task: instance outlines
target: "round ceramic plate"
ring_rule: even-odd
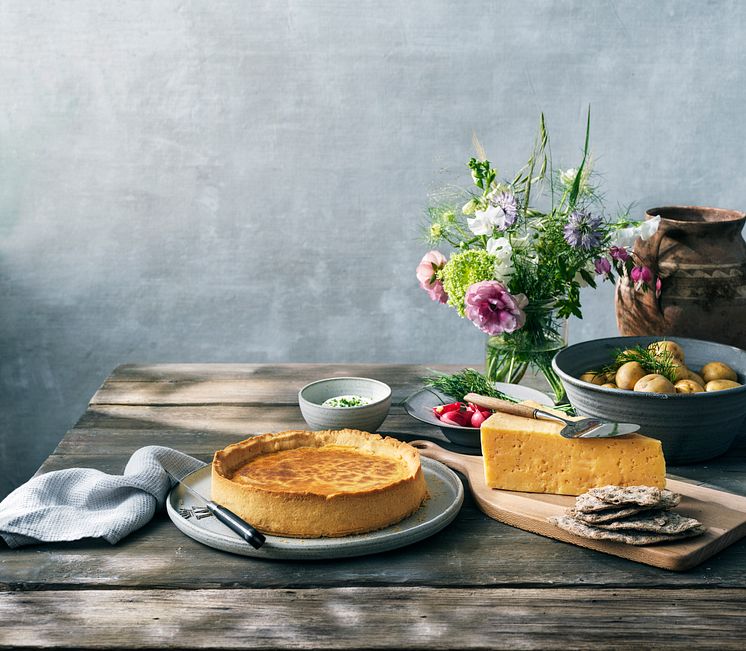
[[[385,551],[412,544],[436,533],[453,521],[462,506],[464,495],[462,483],[455,473],[439,462],[422,457],[421,461],[430,497],[416,513],[402,521],[384,529],[366,534],[335,538],[296,538],[267,536],[265,544],[257,551],[212,516],[198,517],[203,514],[198,510],[196,515],[193,510],[205,506],[200,500],[192,496],[180,485],[173,489],[167,499],[167,512],[174,524],[186,535],[204,544],[220,550],[248,556],[271,559],[327,559],[366,555]],[[211,464],[204,467],[187,476],[183,482],[202,495],[209,496],[211,492]],[[190,513],[190,517],[184,517],[183,513]]]
[[[440,404],[448,404],[456,401],[455,399],[432,388],[424,388],[407,398],[403,406],[409,415],[423,422],[440,428],[448,440],[458,445],[473,448],[481,448],[479,428],[453,426],[442,422],[434,415],[432,408]],[[553,405],[554,401],[540,391],[522,385],[496,382],[494,387],[509,396],[519,400],[532,400],[541,404]]]

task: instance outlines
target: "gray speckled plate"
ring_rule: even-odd
[[[408,397],[403,405],[406,412],[414,418],[422,422],[439,427],[448,440],[460,446],[473,448],[481,450],[480,428],[462,427],[448,424],[441,421],[434,415],[432,408],[437,405],[455,402],[454,398],[432,388],[426,387]],[[553,405],[554,403],[548,396],[537,390],[523,385],[496,382],[493,386],[507,395],[520,400],[532,400],[544,405]]]
[[[217,549],[242,555],[271,559],[324,559],[348,557],[377,553],[412,544],[436,533],[453,521],[462,506],[464,496],[463,485],[455,473],[439,462],[422,457],[421,461],[429,491],[430,497],[416,513],[397,524],[384,529],[366,534],[335,538],[311,538],[305,539],[268,536],[265,544],[257,551],[212,516],[199,519],[195,517],[185,518],[179,513],[179,509],[205,506],[198,500],[190,495],[179,485],[170,492],[166,503],[168,515],[177,527],[188,536],[204,544]],[[209,496],[211,489],[211,464],[185,477],[184,482],[202,495]]]

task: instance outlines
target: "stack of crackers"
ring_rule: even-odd
[[[566,515],[549,518],[550,522],[567,531],[584,538],[613,541],[636,545],[670,542],[703,534],[706,528],[697,520],[670,511],[680,503],[681,496],[669,490],[646,486],[606,486],[601,488],[595,488],[577,497],[575,507],[568,510]]]

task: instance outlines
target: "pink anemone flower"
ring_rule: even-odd
[[[430,296],[432,300],[442,303],[446,303],[448,299],[448,295],[445,291],[441,280],[437,278],[437,273],[446,264],[447,260],[443,254],[438,251],[434,250],[427,253],[422,259],[418,265],[416,271],[416,275],[420,285]]]
[[[465,314],[477,327],[487,334],[495,336],[504,333],[511,333],[519,329],[524,325],[526,316],[523,310],[528,305],[528,298],[523,294],[511,295],[502,283],[495,281],[483,281],[471,285],[465,294]]]

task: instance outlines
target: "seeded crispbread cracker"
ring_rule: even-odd
[[[595,525],[599,528],[614,531],[641,531],[665,534],[679,534],[702,527],[701,523],[696,519],[683,516],[677,513],[668,511],[652,511],[647,513],[640,514],[614,521]]]
[[[609,504],[618,505],[623,505],[634,504],[640,506],[655,506],[660,502],[661,496],[661,490],[655,487],[641,485],[624,487],[612,485],[608,485],[604,487],[593,488],[587,491],[587,494]]]
[[[664,498],[660,506],[652,507],[617,507],[589,513],[585,513],[571,509],[566,510],[566,514],[582,522],[592,525],[614,521],[624,518],[639,514],[645,514],[653,512],[660,512],[665,511],[678,505],[680,497],[676,494],[671,494],[675,497],[671,500]]]
[[[593,513],[601,511],[618,510],[622,508],[651,508],[669,509],[675,507],[680,502],[681,496],[666,489],[661,490],[653,487],[638,486],[632,487],[607,486],[602,488],[592,489],[576,498],[575,511],[583,513]]]
[[[585,523],[593,525],[612,521],[646,512],[652,510],[652,507],[629,507],[627,508],[607,509],[607,510],[588,513],[579,512],[574,509],[568,509],[566,512],[567,515]]]
[[[640,546],[664,542],[672,542],[704,533],[705,528],[701,526],[676,534],[671,534],[635,531],[611,531],[583,523],[568,516],[557,516],[549,519],[549,521],[564,530],[584,538],[598,540],[606,540]]]

